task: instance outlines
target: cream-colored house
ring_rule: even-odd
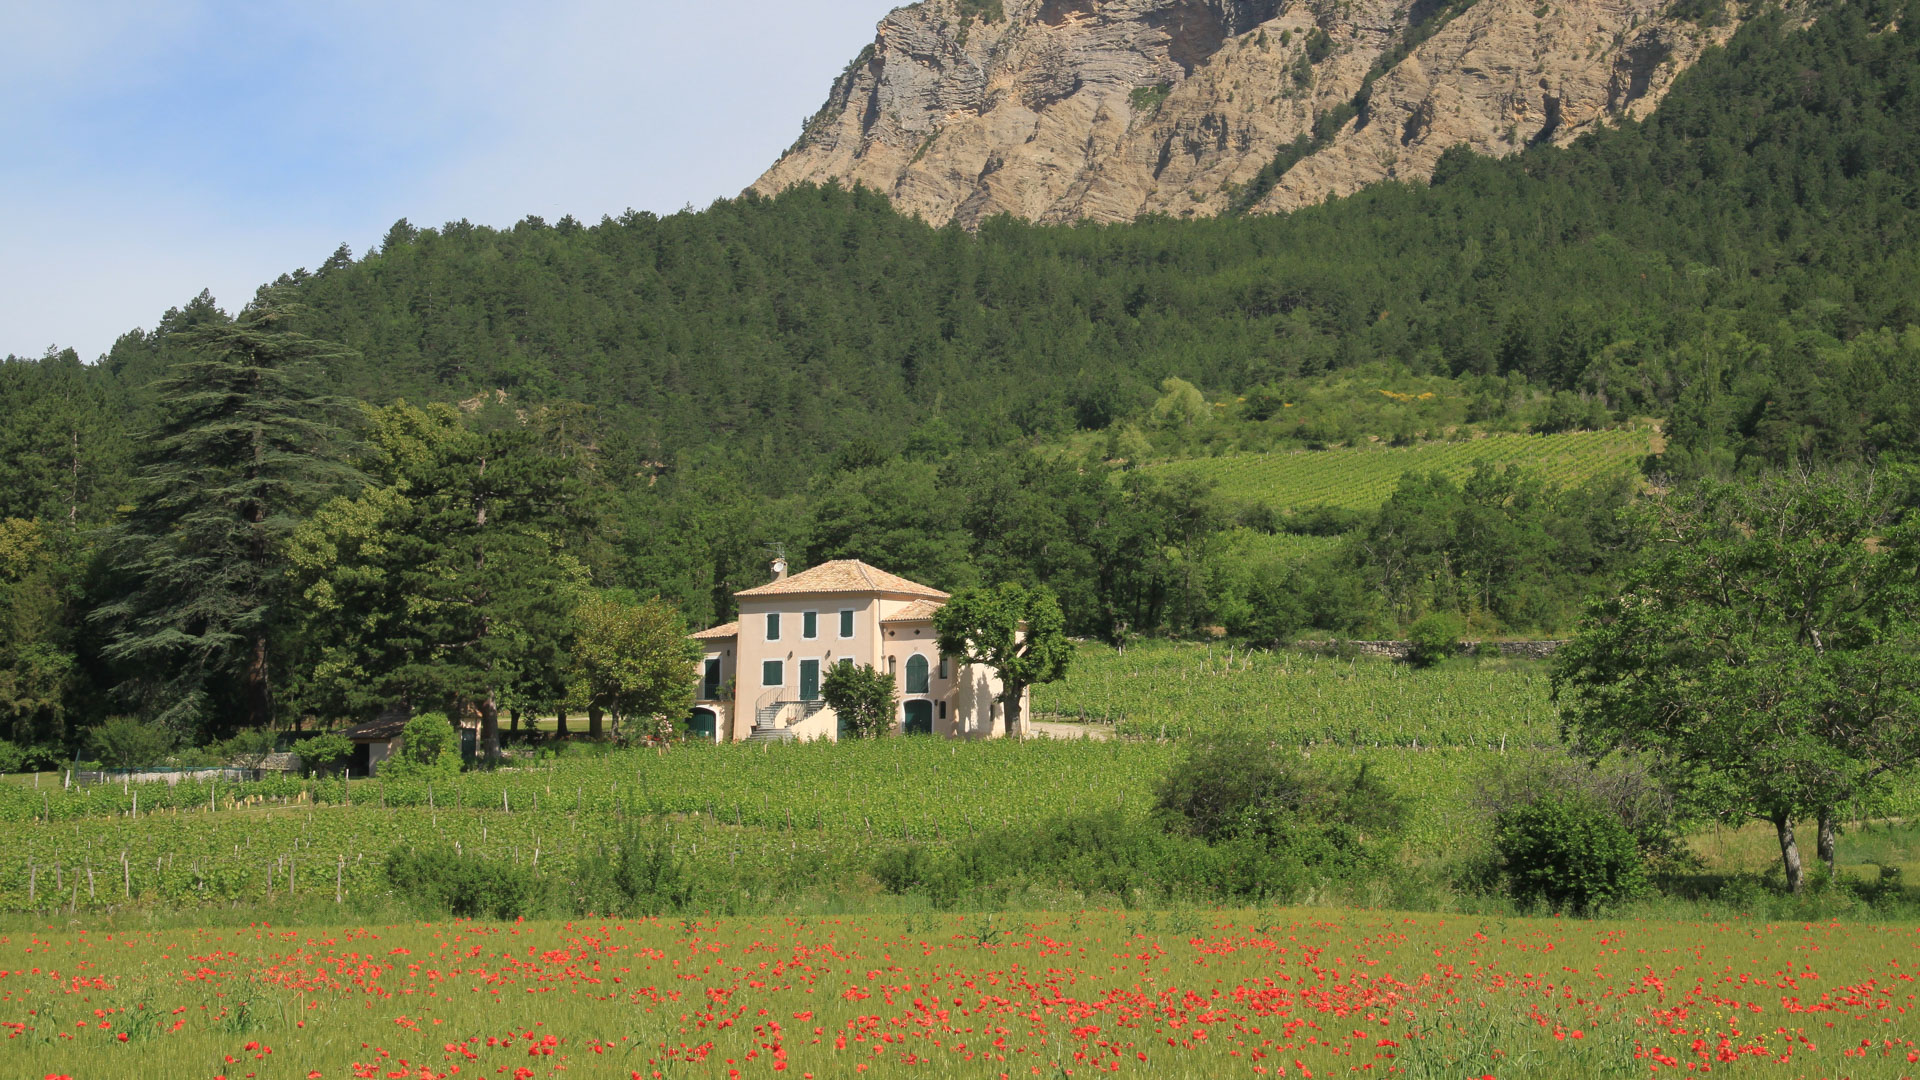
[[[840,738],[840,720],[821,698],[819,689],[830,664],[865,664],[894,675],[899,699],[894,732],[978,739],[1006,734],[998,702],[1002,683],[990,667],[960,664],[938,654],[932,617],[949,595],[853,559],[831,561],[788,577],[785,560],[774,561],[772,582],[735,593],[740,619],[693,635],[706,653],[694,713],[694,732],[725,741]],[[1020,715],[1030,714],[1023,699]]]

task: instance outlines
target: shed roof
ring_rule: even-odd
[[[739,629],[739,621],[734,621],[694,633],[690,636],[696,640],[720,640],[737,637]]]
[[[783,595],[851,593],[881,593],[945,600],[949,594],[884,571],[858,560],[831,560],[794,575],[736,593],[736,597],[749,598]]]
[[[387,741],[398,737],[404,729],[410,718],[405,712],[390,711],[375,719],[344,730],[340,734],[352,741]]]

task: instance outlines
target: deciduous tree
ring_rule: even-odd
[[[1587,753],[1598,757],[1619,748],[1643,751],[1702,808],[1724,816],[1766,819],[1776,828],[1788,887],[1798,893],[1804,881],[1794,821],[1817,815],[1830,842],[1834,808],[1920,760],[1920,663],[1912,650],[1920,625],[1900,581],[1912,572],[1899,562],[1909,531],[1891,553],[1882,547],[1899,505],[1884,478],[1862,473],[1792,473],[1736,484],[1709,483],[1667,498],[1650,525],[1655,555],[1618,591],[1593,600],[1577,638],[1556,655],[1554,681],[1569,736]]]
[[[970,664],[983,664],[993,668],[1002,682],[999,699],[1009,736],[1025,734],[1021,706],[1024,692],[1032,685],[1054,681],[1065,675],[1073,650],[1064,633],[1064,617],[1055,596],[1046,588],[1007,583],[956,593],[934,614],[940,652]]]

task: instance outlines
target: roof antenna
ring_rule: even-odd
[[[784,551],[783,545],[775,544],[769,546],[774,555],[771,566],[774,581],[784,580],[788,573],[788,564]]]

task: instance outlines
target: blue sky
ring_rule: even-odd
[[[423,226],[458,219],[503,226],[529,214],[593,220],[631,208],[665,213],[739,193],[785,148],[894,0],[741,0],[727,5],[555,0],[527,3],[348,0],[197,2],[190,0],[0,0],[0,354],[39,355],[50,345],[71,346],[91,361],[118,337],[207,288],[231,311],[279,272],[318,264],[342,241],[363,253],[401,216]]]

